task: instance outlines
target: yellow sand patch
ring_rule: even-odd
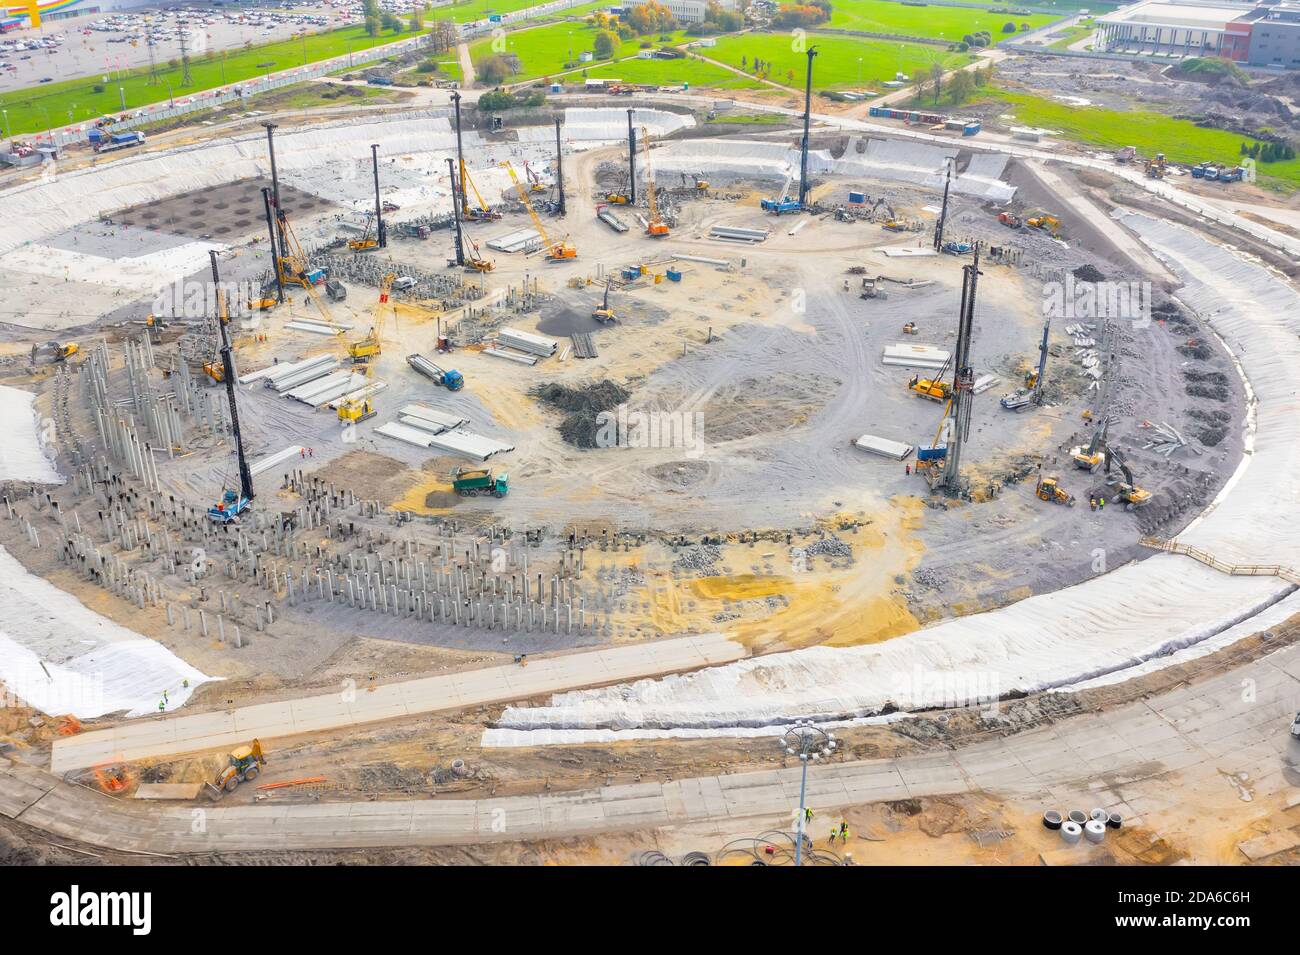
[[[445,496],[449,502],[455,499],[450,483],[440,477],[430,476],[429,478],[416,482],[404,492],[402,496],[390,505],[394,509],[429,515],[444,514],[449,512],[450,506],[440,506],[437,502]]]
[[[699,597],[716,600],[739,600],[760,598],[785,593],[793,583],[787,577],[767,576],[762,577],[751,574],[744,574],[725,577],[711,577],[694,579],[690,581],[691,590]]]

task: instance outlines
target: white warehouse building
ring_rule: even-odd
[[[677,21],[681,23],[693,23],[704,22],[707,15],[708,3],[704,0],[654,0],[662,6],[667,7]],[[737,10],[739,0],[716,0],[719,6],[728,10]],[[628,10],[649,0],[629,0],[621,5]]]

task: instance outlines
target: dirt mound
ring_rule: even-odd
[[[564,441],[581,448],[593,448],[598,446],[597,438],[602,426],[599,415],[626,403],[631,393],[614,382],[603,380],[574,388],[556,384],[546,385],[533,390],[532,394],[545,404],[557,410],[569,412],[560,425],[559,429]]]

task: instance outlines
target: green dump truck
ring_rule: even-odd
[[[476,468],[460,467],[452,472],[453,488],[458,495],[464,497],[472,497],[480,495],[490,495],[500,498],[505,497],[509,490],[507,473],[496,474],[490,468]]]

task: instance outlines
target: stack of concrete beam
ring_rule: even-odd
[[[540,233],[534,229],[529,228],[518,230],[488,239],[486,244],[490,249],[506,253],[513,253],[523,251],[531,251],[540,247],[542,241]]]
[[[904,443],[869,434],[863,434],[852,443],[857,447],[867,452],[901,461],[908,457],[914,451],[914,446]]]
[[[316,365],[336,361],[326,354],[292,363],[280,363],[265,367],[259,370],[242,375],[238,379],[239,384],[250,384],[260,380],[272,379],[294,373]]]
[[[292,445],[282,450],[263,457],[250,465],[251,475],[256,476],[272,469],[284,462],[300,456],[304,448],[298,445]]]
[[[408,404],[399,409],[399,423],[434,434],[454,429],[468,423],[468,419],[458,414],[440,411],[417,404]]]
[[[766,240],[770,234],[770,230],[752,229],[724,226],[713,226],[710,234],[712,238],[751,243],[757,243]]]
[[[335,398],[328,402],[328,407],[335,409],[345,402],[359,401],[370,397],[387,387],[387,383],[382,381],[372,381],[353,391],[347,392]]]
[[[457,429],[442,430],[436,433],[426,428],[437,426],[434,422],[406,415],[401,421],[387,423],[376,428],[375,433],[420,447],[434,449],[442,452],[459,455],[473,460],[484,461],[496,454],[511,450],[515,446],[500,441]]]
[[[949,352],[932,346],[915,344],[899,343],[885,346],[881,363],[888,366],[901,366],[924,370],[938,370],[948,363],[951,357]]]
[[[513,349],[520,352],[541,357],[549,357],[555,354],[558,346],[557,340],[525,332],[505,326],[498,332],[497,341],[497,346]]]
[[[536,364],[539,359],[535,356],[523,354],[505,349],[494,347],[488,347],[483,349],[482,354],[488,355],[504,359],[520,364],[531,366]]]
[[[266,385],[281,394],[332,373],[338,365],[338,360],[335,356],[323,355],[291,367],[287,370],[278,370],[264,376],[263,380]]]
[[[319,319],[303,317],[286,323],[284,328],[324,335],[336,335],[350,330],[353,326],[349,324],[330,322]]]
[[[308,383],[286,393],[286,396],[317,408],[327,404],[345,394],[357,390],[368,383],[364,376],[345,371],[340,371]]]

